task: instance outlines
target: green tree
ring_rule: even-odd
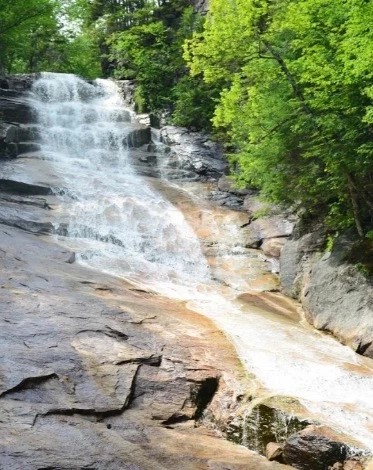
[[[101,74],[99,58],[99,52],[95,36],[87,26],[85,4],[80,0],[20,0],[12,2],[0,0],[0,73],[15,73],[45,71],[77,73],[88,78],[94,78]]]
[[[23,71],[34,67],[37,55],[41,52],[37,49],[42,41],[41,50],[45,47],[45,39],[57,30],[56,10],[56,5],[53,0],[15,0],[11,2],[7,0],[0,0],[0,73]]]
[[[257,185],[272,200],[298,204],[312,211],[324,211],[328,221],[334,226],[346,227],[354,223],[360,235],[373,223],[372,198],[373,164],[371,140],[372,52],[372,4],[363,0],[300,0],[295,3],[288,0],[273,2],[266,0],[236,0],[232,2],[212,0],[204,31],[185,43],[185,56],[193,75],[203,74],[206,83],[220,84],[221,96],[212,123],[228,139],[235,152],[231,155],[232,169],[241,184]]]

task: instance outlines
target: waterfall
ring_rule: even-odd
[[[269,315],[252,305],[244,307],[235,299],[238,291],[212,284],[208,267],[197,238],[179,210],[151,185],[149,180],[136,172],[131,159],[133,152],[128,144],[134,118],[131,111],[127,109],[115,83],[109,80],[98,80],[88,83],[72,75],[44,74],[35,82],[30,99],[38,120],[42,158],[52,167],[60,182],[56,192],[62,206],[56,213],[56,232],[65,236],[64,241],[77,252],[77,259],[90,267],[148,285],[154,284],[157,290],[171,295],[173,288],[187,286],[188,307],[212,319],[231,339],[245,367],[256,376],[262,387],[272,394],[295,398],[318,420],[356,437],[368,447],[373,447],[373,435],[371,427],[373,412],[371,397],[373,382],[369,363],[332,338],[285,319]]]
[[[62,201],[64,209],[68,215],[67,224],[63,231],[76,242],[85,240],[78,250],[78,258],[89,266],[114,274],[132,278],[153,279],[160,281],[187,282],[208,280],[209,272],[197,239],[181,213],[160,194],[151,188],[146,179],[137,174],[130,161],[131,150],[128,146],[128,136],[133,126],[133,117],[131,111],[125,108],[123,99],[114,81],[99,80],[89,83],[73,75],[45,73],[33,86],[31,101],[36,114],[40,130],[41,150],[44,158],[51,163],[61,182],[57,195]]]

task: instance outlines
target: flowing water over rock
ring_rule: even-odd
[[[258,253],[246,248],[243,233],[237,229],[243,216],[215,208],[193,194],[185,184],[156,183],[136,173],[137,147],[141,147],[141,134],[146,131],[134,123],[134,116],[124,108],[122,99],[114,82],[99,80],[93,83],[87,83],[71,75],[46,74],[34,84],[31,99],[40,128],[41,150],[45,164],[51,168],[58,182],[56,193],[61,202],[59,221],[54,225],[61,241],[76,251],[78,261],[96,269],[125,278],[166,295],[187,301],[189,307],[211,318],[231,339],[248,371],[254,374],[263,390],[263,396],[276,394],[295,398],[309,410],[310,416],[356,438],[364,447],[373,448],[372,362],[360,357],[333,339],[317,332],[295,320],[278,314],[280,308],[269,309],[255,304],[252,299],[266,288],[260,283],[264,262]],[[246,266],[259,265],[256,277]],[[243,268],[231,268],[236,263]]]
[[[114,83],[109,81],[99,80],[94,84],[90,84],[71,75],[52,75],[46,75],[35,84],[33,91],[35,96],[34,103],[41,129],[42,152],[57,174],[61,182],[59,195],[63,202],[63,208],[68,217],[67,226],[63,228],[69,236],[78,240],[85,240],[85,245],[78,255],[80,259],[92,266],[117,275],[172,281],[173,278],[200,281],[208,278],[207,264],[203,258],[199,243],[181,213],[158,192],[154,191],[134,170],[130,162],[131,144],[138,129],[130,123],[131,113],[123,107],[123,102]]]

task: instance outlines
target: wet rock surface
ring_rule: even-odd
[[[163,170],[168,179],[207,180],[212,179],[216,179],[222,175],[227,166],[223,153],[222,147],[217,143],[212,141],[206,134],[195,132],[191,132],[186,129],[172,126],[165,126],[160,131],[160,140],[167,146],[172,146],[171,150],[162,157],[164,161]]]
[[[48,234],[54,231],[66,235],[62,225],[55,227],[54,211],[59,207],[54,193],[64,191],[63,183],[46,161],[35,141],[38,135],[37,127],[28,124],[31,118],[24,98],[32,83],[33,76],[1,79],[0,107],[4,110],[0,127],[0,154],[4,160],[0,166],[0,255],[2,268],[0,274],[0,320],[1,324],[0,359],[0,467],[16,469],[58,468],[131,469],[193,469],[197,468],[262,469],[287,468],[269,462],[248,450],[217,437],[215,433],[202,426],[195,428],[207,408],[218,410],[221,416],[235,404],[235,391],[246,382],[231,346],[209,321],[191,312],[181,305],[106,275],[85,268],[75,263],[76,254],[58,245]],[[131,157],[143,171],[152,172],[155,164],[153,148],[139,148],[150,145],[150,130],[148,126],[134,125],[127,136]],[[122,83],[126,91],[130,84]]]
[[[32,121],[33,117],[31,110],[26,101],[27,92],[29,91],[34,81],[38,75],[36,74],[30,74],[26,75],[22,75],[5,77],[0,77],[0,100],[1,120],[6,124],[10,124],[15,123],[20,124],[29,123]],[[0,132],[0,145],[1,143],[1,130]]]
[[[236,368],[235,354],[222,335],[215,330],[209,322],[176,303],[136,289],[120,280],[101,275],[69,262],[71,254],[53,243],[46,236],[36,236],[16,228],[0,225],[0,252],[2,267],[0,276],[1,300],[1,333],[0,352],[1,360],[0,403],[1,414],[0,433],[3,437],[0,447],[0,461],[2,468],[150,468],[212,468],[209,464],[229,468],[278,468],[243,448],[219,439],[203,428],[194,429],[187,424],[199,418],[212,401],[226,401],[233,383],[239,388],[239,376],[225,370],[225,365]],[[215,365],[225,363],[223,369]]]

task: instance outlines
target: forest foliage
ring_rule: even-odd
[[[233,174],[240,186],[256,186],[270,200],[290,205],[320,216],[336,231],[354,226],[360,236],[372,236],[373,220],[373,26],[373,3],[369,0],[210,0],[210,10],[205,18],[195,13],[188,0],[6,0],[0,0],[0,72],[12,73],[45,70],[76,73],[91,78],[101,75],[136,80],[136,99],[138,110],[159,113],[166,110],[174,124],[212,131],[225,143]]]
[[[373,4],[368,0],[277,0],[236,1],[212,0],[204,31],[185,43],[185,56],[194,77],[202,74],[206,83],[221,85],[221,95],[213,116],[214,126],[231,145],[231,163],[238,181],[243,185],[255,185],[272,200],[300,206],[316,213],[323,213],[332,227],[343,229],[354,224],[361,237],[371,227],[373,214],[373,114],[372,110],[373,46]]]

